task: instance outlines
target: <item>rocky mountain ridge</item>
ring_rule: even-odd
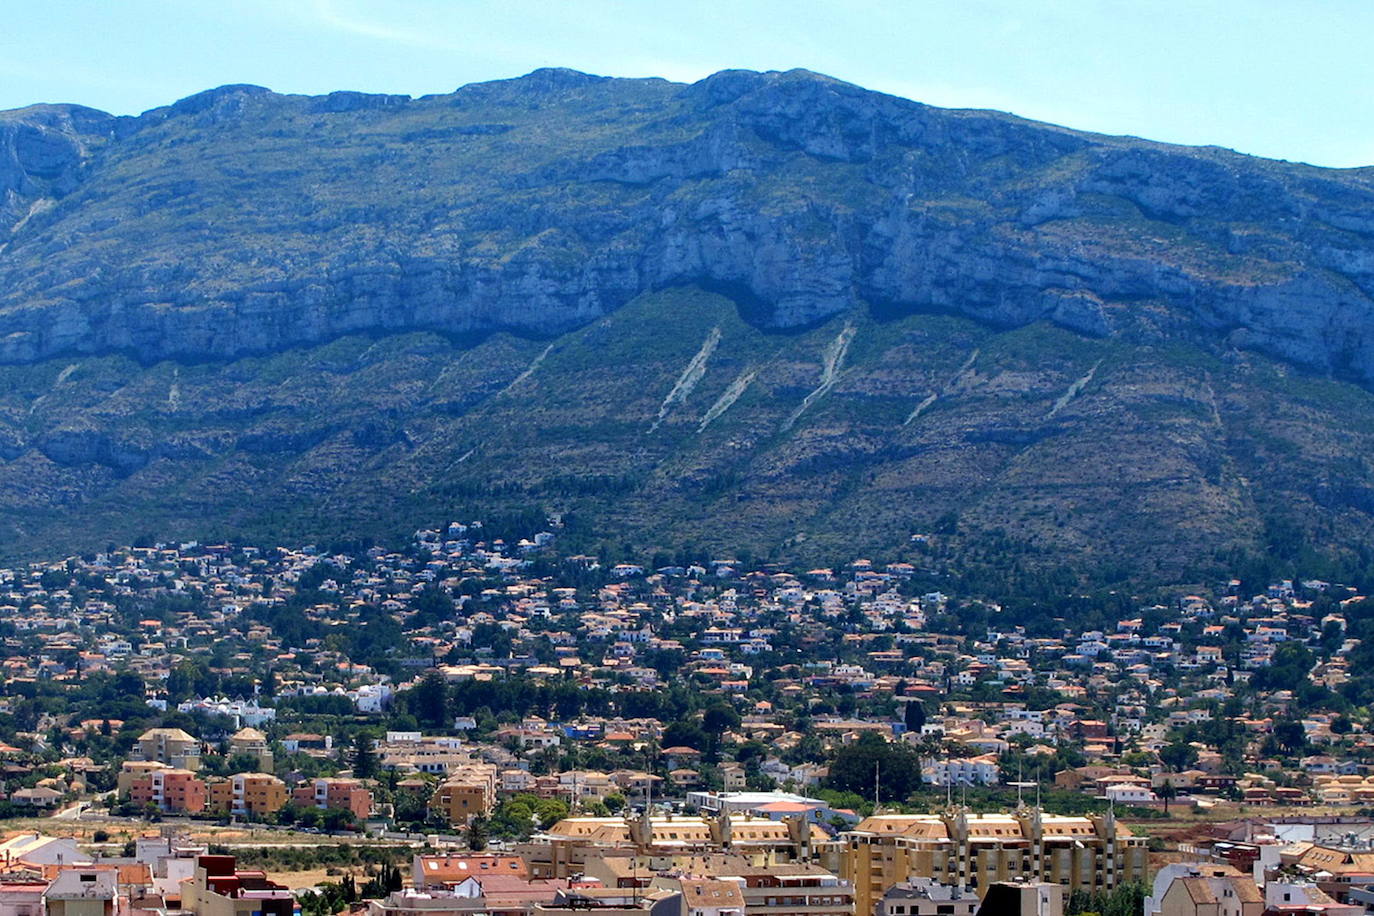
[[[806,73],[721,73],[690,86],[550,70],[419,99],[350,93],[298,98],[247,86],[221,87],[131,119],[57,104],[0,113],[0,555],[43,557],[147,538],[256,540],[265,543],[396,537],[456,517],[564,516],[564,545],[625,558],[749,554],[793,563],[893,558],[991,590],[1066,566],[1054,583],[1198,581],[1262,557],[1283,565],[1265,571],[1374,582],[1373,172],[1328,170],[1073,131],[995,113],[938,110]]]
[[[461,334],[509,330],[548,337],[585,325],[645,292],[691,283],[731,294],[760,328],[811,326],[862,302],[889,315],[941,310],[1010,329],[1046,319],[1084,334],[1155,342],[1198,335],[1218,351],[1245,347],[1369,385],[1374,378],[1374,172],[1327,170],[1193,148],[1085,134],[993,113],[935,109],[805,72],[722,72],[690,86],[548,70],[421,99],[348,93],[296,98],[249,86],[221,87],[130,119],[72,106],[38,106],[0,115],[0,362],[25,363],[66,354],[129,352],[141,360],[233,358],[358,333],[426,329]]]

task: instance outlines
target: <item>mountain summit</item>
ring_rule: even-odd
[[[743,544],[761,552],[886,551],[937,525],[962,542],[1171,575],[1220,551],[1258,548],[1275,538],[1339,551],[1368,533],[1374,497],[1366,442],[1374,380],[1374,169],[1332,170],[1069,130],[993,112],[941,110],[805,72],[722,72],[691,85],[543,70],[421,99],[349,92],[302,98],[247,85],[219,87],[130,119],[58,104],[0,113],[0,373],[0,498],[17,520],[3,537],[18,550],[76,516],[81,537],[111,538],[138,516],[169,530],[292,535],[395,531],[404,511],[527,506],[577,510],[598,533],[644,548]]]

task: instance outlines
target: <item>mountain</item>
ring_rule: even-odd
[[[1106,578],[1166,579],[1210,569],[1248,551],[1367,559],[1374,505],[1374,169],[1331,170],[1063,129],[993,112],[939,110],[807,73],[723,72],[691,85],[546,70],[420,99],[348,93],[298,98],[250,86],[224,86],[134,118],[50,104],[0,114],[0,551],[78,550],[140,535],[299,538],[391,535],[462,512],[564,511],[585,542],[626,552],[741,551],[798,560],[913,556],[915,534],[966,561],[1073,566]]]

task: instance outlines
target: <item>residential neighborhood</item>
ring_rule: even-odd
[[[927,590],[913,565],[855,559],[839,567],[793,571],[728,559],[624,565],[560,551],[558,519],[545,528],[505,539],[473,521],[418,531],[406,551],[151,544],[0,571],[0,627],[6,650],[0,720],[6,816],[134,836],[157,826],[184,862],[183,885],[136,886],[138,839],[130,864],[87,840],[47,862],[5,853],[53,912],[76,866],[96,869],[91,893],[109,892],[113,907],[205,911],[230,884],[266,904],[295,889],[323,907],[322,885],[282,886],[209,850],[218,831],[333,834],[392,856],[358,872],[380,894],[365,904],[378,916],[412,910],[527,913],[590,908],[777,913],[783,888],[802,913],[979,912],[999,883],[1067,913],[1127,892],[1164,914],[1208,893],[1266,908],[1281,885],[1311,912],[1345,913],[1361,899],[1366,837],[1374,833],[1374,758],[1361,678],[1369,604],[1353,590],[1322,581],[1278,582],[1248,596],[1237,579],[1196,594],[1155,595],[1096,627],[1103,610],[1013,615],[988,598]],[[1247,824],[1244,843],[1211,834],[1229,823]],[[413,876],[399,886],[389,870],[405,862]]]

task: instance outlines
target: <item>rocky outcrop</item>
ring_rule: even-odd
[[[1187,334],[1224,348],[1252,348],[1325,372],[1374,383],[1374,184],[1369,169],[1342,172],[1077,132],[993,113],[938,110],[808,73],[724,72],[687,87],[550,70],[417,100],[349,92],[302,99],[243,85],[211,90],[135,119],[115,119],[84,109],[26,109],[0,118],[0,362],[29,362],[64,353],[132,352],[142,360],[224,358],[320,342],[346,333],[424,328],[464,334],[506,329],[551,336],[596,320],[644,291],[691,283],[730,293],[760,327],[807,326],[863,302],[890,312],[946,310],[1004,328],[1048,320],[1087,335],[1159,340]]]
[[[67,105],[38,105],[16,111],[0,112],[0,246],[40,202],[60,197],[76,188],[91,152],[113,135],[116,118],[93,109]]]

